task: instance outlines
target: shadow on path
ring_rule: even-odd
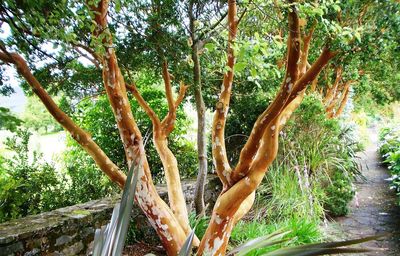
[[[362,171],[366,179],[365,181],[360,181],[356,182],[357,195],[350,205],[350,212],[347,216],[337,218],[328,224],[327,233],[336,239],[343,238],[351,239],[386,233],[389,235],[378,241],[372,241],[361,245],[364,247],[371,247],[378,250],[374,252],[354,255],[396,255],[400,256],[400,208],[398,205],[398,198],[393,191],[389,189],[389,181],[385,180],[390,177],[388,170],[380,164],[380,160],[377,151],[378,140],[377,129],[370,129],[370,144],[360,156],[360,163],[363,167]]]

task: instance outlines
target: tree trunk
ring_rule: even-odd
[[[207,162],[207,148],[206,125],[206,109],[202,94],[201,83],[201,69],[198,51],[198,43],[196,42],[192,47],[192,59],[194,63],[193,71],[194,93],[197,115],[198,124],[197,135],[197,144],[199,165],[199,169],[196,183],[194,200],[196,212],[197,215],[204,213],[205,209],[204,196],[204,192],[205,184],[207,176],[208,169]]]

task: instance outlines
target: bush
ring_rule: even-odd
[[[339,216],[343,216],[348,214],[348,203],[351,201],[355,194],[355,190],[353,184],[352,179],[343,172],[337,170],[331,178],[331,184],[326,188],[327,198],[325,203],[325,207],[329,215],[333,217]]]
[[[109,105],[108,100],[105,96],[101,96],[95,100],[89,99],[84,100],[77,105],[74,115],[74,119],[80,126],[91,134],[95,142],[101,147],[114,163],[122,169],[127,168],[123,146],[120,142],[120,137],[115,122],[115,118]],[[176,155],[182,178],[188,177],[192,177],[197,174],[197,155],[195,150],[194,143],[187,140],[184,136],[189,125],[183,109],[178,109],[177,120],[174,131],[169,137],[169,147]],[[160,182],[164,181],[163,167],[152,141],[152,127],[151,122],[147,115],[138,105],[135,99],[130,102],[137,123],[141,131],[145,131],[143,135],[146,141],[145,145],[149,164],[155,181]],[[84,176],[87,168],[89,172],[97,169],[94,163],[75,141],[68,137],[68,145],[69,149],[65,156],[64,162],[68,163],[67,170],[70,175],[75,176],[79,173]],[[150,90],[141,90],[143,95],[159,116],[164,117],[168,110],[164,97],[163,92],[153,88]]]
[[[6,140],[6,146],[14,155],[10,158],[3,158],[3,162],[0,166],[0,200],[0,223],[11,219],[18,218],[65,206],[68,204],[64,200],[64,187],[65,179],[56,173],[54,166],[43,162],[40,154],[35,151],[29,154],[28,145],[29,139],[31,134],[25,130],[18,130],[15,136]]]
[[[357,151],[361,150],[360,146],[355,140],[353,129],[348,127],[342,127],[340,121],[335,119],[327,119],[324,108],[317,95],[306,96],[301,105],[287,124],[281,134],[279,151],[276,161],[274,161],[263,182],[257,191],[255,206],[249,217],[250,221],[243,220],[235,228],[232,233],[231,239],[234,245],[238,245],[246,241],[272,232],[281,228],[293,231],[285,238],[293,238],[287,246],[305,243],[316,242],[322,239],[318,231],[322,219],[324,219],[326,214],[333,216],[345,215],[348,211],[348,204],[355,194],[353,183],[355,177],[362,175],[355,160]],[[260,250],[249,255],[261,255],[266,252]],[[268,250],[276,249],[273,247]]]
[[[319,199],[329,215],[338,216],[346,214],[348,211],[347,206],[355,194],[353,186],[353,182],[356,177],[362,177],[356,159],[356,153],[362,149],[361,145],[357,141],[352,127],[341,126],[340,120],[334,119],[327,119],[323,105],[316,94],[305,97],[303,102],[285,128],[284,133],[280,142],[282,152],[278,155],[277,162],[281,165],[290,170],[299,169],[304,170],[299,172],[304,178],[299,177],[299,181],[306,178],[309,180],[312,193],[320,196],[315,196],[315,200]],[[336,199],[335,195],[340,195],[341,199]]]
[[[284,166],[279,167],[276,163],[267,174],[265,180],[260,187],[257,193],[256,206],[257,210],[255,212],[256,218],[261,220],[266,218],[272,222],[281,222],[296,217],[297,217],[307,220],[320,222],[318,221],[323,218],[324,214],[323,204],[324,198],[324,192],[320,186],[320,183],[312,181],[314,178],[306,176],[303,171],[291,169]]]
[[[400,129],[397,127],[387,127],[381,129],[379,137],[380,143],[379,151],[384,163],[387,165],[392,175],[391,180],[391,188],[395,190],[400,197]]]

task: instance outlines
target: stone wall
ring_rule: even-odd
[[[106,198],[59,209],[53,211],[14,220],[0,224],[0,256],[19,255],[23,256],[44,255],[60,256],[75,255],[87,255],[90,253],[95,229],[100,227],[108,223],[110,219],[114,205],[120,199],[116,197],[114,198]],[[145,217],[140,211],[139,207],[134,207],[131,226],[149,243],[158,243],[158,238]],[[207,183],[205,199],[211,209],[214,204],[221,187],[218,178],[212,176]],[[189,209],[192,209],[192,204],[194,192],[194,181],[184,181],[183,186]],[[160,186],[156,188],[162,198],[167,199],[167,192],[165,186]]]

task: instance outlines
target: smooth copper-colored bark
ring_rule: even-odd
[[[287,59],[286,74],[280,90],[275,99],[265,111],[259,116],[245,145],[241,151],[238,163],[231,175],[231,185],[241,179],[249,169],[249,168],[252,163],[260,145],[261,138],[267,126],[271,124],[275,116],[271,114],[280,112],[287,98],[294,86],[294,84],[298,77],[299,71],[297,63],[299,62],[301,42],[299,21],[297,13],[292,6],[292,11],[288,14],[289,24],[289,35],[287,43],[288,47]]]
[[[94,13],[94,20],[97,25],[94,35],[96,37],[102,36],[102,43],[104,47],[104,52],[102,57],[103,75],[103,79],[107,94],[116,119],[118,129],[124,146],[126,157],[129,163],[136,161],[141,157],[144,164],[144,172],[139,178],[139,183],[137,187],[136,199],[141,209],[146,215],[160,237],[164,247],[169,255],[175,255],[186,240],[186,233],[171,210],[166,204],[158,195],[153,183],[151,175],[144,150],[143,142],[141,134],[133,117],[126,92],[125,82],[120,70],[112,43],[112,36],[108,28],[107,20],[108,4],[108,0],[101,0],[97,6],[91,6]],[[166,129],[170,129],[170,123]]]
[[[216,171],[223,184],[224,189],[228,187],[231,168],[227,156],[225,144],[225,130],[226,118],[228,113],[233,81],[233,68],[235,63],[235,59],[233,45],[236,37],[238,21],[236,5],[236,0],[228,0],[228,24],[229,32],[227,56],[227,62],[226,66],[230,68],[224,75],[221,91],[214,115],[212,130],[212,148],[213,160]]]
[[[209,226],[199,246],[198,255],[224,255],[232,228],[236,223],[250,208],[253,203],[255,191],[261,182],[267,170],[276,157],[278,148],[278,137],[283,125],[300,103],[307,85],[312,82],[335,54],[325,47],[317,60],[310,66],[307,61],[309,42],[306,37],[301,39],[298,13],[294,0],[290,1],[288,47],[285,78],[273,102],[259,117],[256,122],[245,146],[241,152],[238,165],[232,170],[226,155],[224,129],[230,101],[234,73],[233,68],[235,61],[234,52],[232,48],[237,32],[236,0],[228,0],[228,22],[229,32],[227,65],[229,69],[224,76],[221,92],[214,116],[212,132],[213,150],[213,156],[217,173],[225,186],[214,207]],[[114,113],[128,162],[141,160],[144,165],[144,172],[140,174],[136,198],[139,205],[148,218],[160,237],[165,249],[169,255],[176,255],[186,239],[187,230],[185,230],[186,223],[182,224],[182,220],[178,220],[182,215],[176,210],[172,210],[159,198],[152,182],[150,171],[144,152],[142,137],[132,114],[126,93],[126,84],[119,68],[115,52],[112,43],[112,36],[108,28],[107,20],[108,0],[101,0],[98,5],[92,7],[94,14],[94,20],[97,25],[94,36],[102,39],[104,53],[98,53],[102,63],[104,85]],[[179,172],[170,166],[177,165],[176,160],[172,153],[168,148],[167,136],[173,129],[176,116],[176,107],[183,98],[185,88],[181,87],[180,94],[177,99],[173,100],[169,74],[165,63],[163,69],[163,76],[166,87],[166,94],[169,110],[168,115],[161,121],[136,90],[131,90],[140,104],[155,124],[154,140],[166,171],[173,170],[171,177],[167,178],[171,184],[180,177],[172,176]],[[182,203],[176,202],[171,204],[172,208]],[[181,188],[179,183],[175,188]]]
[[[188,220],[188,214],[186,206],[186,203],[181,185],[177,161],[174,155],[168,146],[168,137],[174,128],[174,126],[176,119],[176,111],[183,99],[187,88],[187,86],[181,81],[179,93],[175,101],[173,97],[170,75],[168,71],[167,63],[163,62],[163,76],[167,101],[169,110],[167,115],[162,122],[152,109],[143,98],[134,84],[126,86],[132,93],[140,105],[145,111],[151,119],[153,126],[153,140],[157,151],[160,157],[164,169],[167,185],[169,201],[172,211],[187,235],[191,232]],[[195,244],[200,243],[196,237]]]
[[[326,106],[328,106],[334,98],[338,88],[340,82],[342,78],[342,68],[341,66],[337,66],[335,70],[335,80],[333,85],[327,88],[327,89],[323,102]]]
[[[348,101],[350,91],[350,87],[351,85],[354,81],[351,80],[346,82],[340,96],[339,105],[336,111],[334,110],[331,111],[328,115],[329,118],[335,118],[341,115]]]
[[[291,4],[289,14],[289,32],[287,62],[287,72],[280,89],[271,105],[260,115],[255,124],[247,142],[241,152],[239,161],[237,165],[232,171],[229,179],[227,179],[228,185],[219,197],[214,207],[210,223],[202,240],[198,251],[198,255],[224,255],[226,250],[231,230],[240,217],[251,208],[247,205],[252,203],[252,195],[261,182],[265,173],[277,155],[279,132],[282,126],[301,102],[307,85],[316,78],[319,73],[334,56],[336,53],[330,51],[327,46],[323,49],[318,59],[310,67],[307,60],[309,43],[311,39],[312,30],[308,36],[303,39],[303,48],[301,48],[301,43],[299,21],[296,7]],[[214,158],[218,151],[213,151]],[[212,129],[216,129],[216,122]]]

